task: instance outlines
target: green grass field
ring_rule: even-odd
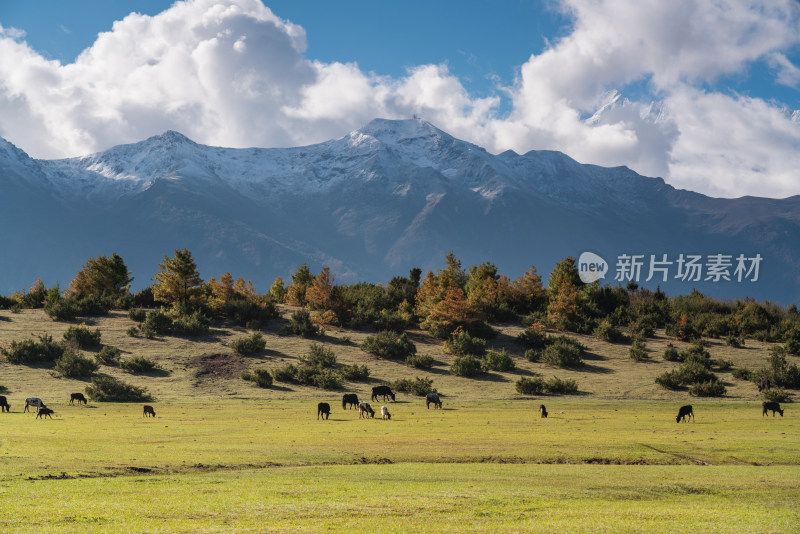
[[[144,355],[159,362],[166,373],[136,377],[106,366],[100,371],[148,388],[155,396],[156,418],[142,418],[141,404],[68,405],[69,392],[84,390],[85,382],[54,378],[48,369],[0,363],[0,380],[13,412],[0,414],[0,532],[415,532],[433,529],[446,532],[800,532],[800,422],[793,404],[786,405],[785,417],[762,416],[756,387],[720,372],[730,394],[724,399],[695,399],[682,392],[665,391],[652,383],[653,377],[675,365],[661,359],[665,338],[648,341],[652,362],[635,364],[627,357],[627,347],[581,338],[590,350],[587,368],[574,371],[548,368],[524,360],[512,339],[519,327],[505,326],[493,344],[513,352],[520,369],[471,381],[445,373],[451,356],[441,352],[441,344],[419,332],[412,335],[419,349],[439,362],[431,372],[410,369],[399,363],[376,360],[357,349],[364,333],[329,330],[323,341],[334,349],[341,363],[366,363],[372,371],[371,381],[346,385],[367,399],[371,385],[408,376],[428,376],[444,395],[444,410],[426,409],[423,399],[403,394],[387,403],[393,420],[360,420],[354,410],[341,410],[341,393],[278,383],[271,389],[261,389],[235,376],[200,378],[193,363],[198,355],[232,352],[224,344],[245,331],[220,327],[204,340],[129,338],[124,331],[133,323],[121,313],[95,321],[106,343],[120,347],[126,356]],[[27,310],[20,314],[0,313],[0,343],[46,332],[57,338],[69,325],[50,321],[40,312]],[[514,381],[531,373],[576,379],[581,387],[579,396],[528,398],[514,393]],[[268,334],[268,353],[244,360],[247,367],[271,367],[295,360],[307,350],[309,341]],[[733,360],[735,367],[762,365],[766,347],[750,341],[745,349],[731,349],[714,342],[711,356]],[[40,395],[56,414],[44,421],[21,411],[25,396]],[[678,406],[693,403],[696,422],[675,424]],[[316,402],[328,401],[334,409],[329,421],[316,420]],[[540,419],[537,407],[545,402],[551,417]]]

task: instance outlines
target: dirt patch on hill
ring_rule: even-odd
[[[193,358],[189,362],[190,366],[195,369],[195,376],[200,379],[229,378],[238,377],[246,366],[246,361],[241,355],[230,353],[232,354],[206,354]]]

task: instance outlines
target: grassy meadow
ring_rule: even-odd
[[[0,416],[0,532],[415,532],[433,529],[448,532],[800,532],[800,424],[794,405],[787,403],[785,417],[762,417],[756,386],[719,371],[729,393],[723,399],[699,399],[655,385],[653,377],[678,365],[660,358],[669,340],[662,336],[647,343],[651,361],[638,363],[628,358],[628,345],[614,345],[577,335],[589,349],[586,366],[576,370],[553,369],[523,359],[523,349],[512,341],[521,327],[502,324],[492,346],[509,350],[519,368],[509,373],[492,372],[480,379],[457,378],[446,372],[453,357],[441,351],[441,343],[418,331],[411,335],[420,353],[430,355],[438,362],[429,372],[409,368],[401,363],[376,360],[358,348],[366,333],[329,329],[319,341],[333,348],[340,363],[368,364],[372,374],[367,381],[347,384],[345,390],[368,400],[371,386],[404,377],[427,376],[443,395],[444,410],[427,409],[422,398],[399,393],[396,402],[379,402],[392,412],[391,421],[359,419],[356,410],[341,410],[341,391],[327,391],[278,382],[264,390],[238,377],[242,369],[269,368],[293,362],[308,351],[309,340],[277,335],[282,319],[267,328],[267,352],[251,357],[234,357],[228,343],[246,330],[219,326],[201,339],[167,337],[153,340],[125,335],[132,322],[122,311],[86,324],[101,330],[103,343],[120,347],[124,357],[145,356],[159,363],[163,372],[133,376],[103,365],[101,372],[147,388],[155,397],[156,418],[142,418],[141,404],[108,403],[68,406],[69,393],[83,391],[87,382],[52,377],[50,368],[12,365],[0,359],[0,385],[13,410]],[[26,310],[18,314],[0,310],[0,344],[48,332],[57,340],[70,324],[53,322],[40,311]],[[535,374],[576,379],[581,390],[578,396],[523,397],[514,391],[515,380]],[[759,367],[767,357],[766,345],[748,340],[745,348],[734,349],[712,340],[711,357],[731,360],[735,367]],[[22,410],[26,396],[40,396],[55,412],[53,419],[41,420]],[[678,406],[693,403],[696,422],[675,424]],[[316,420],[316,402],[328,401],[334,410],[328,421]],[[223,366],[208,370],[202,356],[227,355]],[[551,416],[541,420],[537,407],[546,403]]]

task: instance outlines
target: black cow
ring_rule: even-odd
[[[541,404],[539,408],[540,414],[541,414],[541,418],[546,418],[548,417],[548,413],[546,409],[545,405]]]
[[[437,393],[428,393],[426,396],[426,408],[430,409],[429,408],[430,404],[434,404],[434,408],[442,408],[442,401]]]
[[[320,416],[327,420],[329,417],[331,410],[330,404],[325,402],[319,402],[318,405],[318,413],[317,417],[319,421]]]
[[[76,400],[79,404],[82,403],[85,405],[87,403],[87,399],[85,397],[82,393],[72,393],[70,396],[70,400],[69,404],[72,405]]]
[[[762,403],[762,416],[767,415],[767,412],[771,410],[774,418],[776,410],[782,417],[785,411],[781,409],[779,403],[771,401],[767,401]]]
[[[344,394],[342,398],[342,410],[347,409],[348,405],[353,408],[357,409],[359,402],[357,394]]]
[[[761,392],[764,390],[768,390],[771,389],[771,383],[769,379],[765,377],[762,377],[758,385],[758,391]]]
[[[40,418],[49,417],[52,419],[52,414],[55,412],[51,409],[46,407],[41,407],[38,411],[36,418]]]
[[[7,398],[4,396],[0,396],[0,409],[4,412],[10,412],[10,406],[7,401]]]
[[[155,411],[154,410],[152,406],[148,405],[144,405],[143,408],[143,417],[150,417],[148,416],[156,417]]]
[[[370,404],[366,402],[362,402],[358,404],[359,416],[361,418],[374,418],[375,413]]]
[[[680,408],[678,414],[676,418],[676,423],[683,421],[687,423],[687,416],[691,417],[694,423],[694,417],[693,410],[691,405],[685,405]]]
[[[372,392],[371,401],[377,401],[377,396],[383,396],[383,399],[385,402],[387,397],[391,397],[392,401],[395,401],[395,395],[389,386],[381,385],[372,388]]]

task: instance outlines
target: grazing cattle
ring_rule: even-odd
[[[330,415],[331,409],[330,404],[325,402],[319,402],[318,405],[318,413],[317,417],[319,421],[321,414],[326,421]]]
[[[85,405],[87,403],[87,399],[85,397],[82,393],[72,393],[70,396],[70,400],[69,404],[72,405],[76,400],[79,404],[82,403]]]
[[[4,412],[10,412],[10,406],[7,401],[7,398],[4,396],[0,396],[0,409]]]
[[[771,384],[770,380],[766,377],[762,377],[758,384],[758,391],[760,392],[771,389]]]
[[[348,405],[354,409],[357,409],[359,402],[357,394],[344,394],[342,398],[342,408],[343,410],[348,408]]]
[[[437,393],[428,393],[426,396],[426,408],[430,409],[429,408],[430,404],[434,404],[434,408],[442,408],[442,401]]]
[[[539,408],[540,414],[541,414],[541,418],[546,418],[548,417],[548,413],[546,409],[545,405],[541,404]]]
[[[150,417],[148,416],[156,417],[155,411],[154,410],[152,406],[148,405],[144,405],[143,408],[143,417]]]
[[[52,420],[52,415],[54,412],[53,410],[44,406],[40,408],[39,409],[36,418],[44,418],[45,416],[49,416]]]
[[[43,402],[40,398],[26,398],[25,403],[24,412],[28,412],[29,407],[34,407],[38,410],[45,406]]]
[[[767,415],[767,412],[771,410],[774,418],[776,410],[782,417],[784,413],[784,410],[780,408],[779,402],[768,401],[762,403],[762,416]]]
[[[691,417],[694,423],[694,417],[693,410],[691,405],[685,405],[680,408],[678,414],[676,418],[676,423],[683,421],[687,423],[687,416]]]
[[[391,397],[392,401],[395,401],[395,395],[389,386],[381,385],[383,386],[377,386],[372,388],[372,394],[371,401],[377,401],[377,396],[383,396],[383,399],[385,402],[387,397]]]
[[[359,416],[361,418],[370,418],[370,417],[374,418],[375,413],[370,404],[366,402],[362,402],[358,404]]]
[[[386,420],[387,419],[391,420],[391,415],[388,410],[389,409],[385,406],[381,406],[381,413],[382,419]]]

